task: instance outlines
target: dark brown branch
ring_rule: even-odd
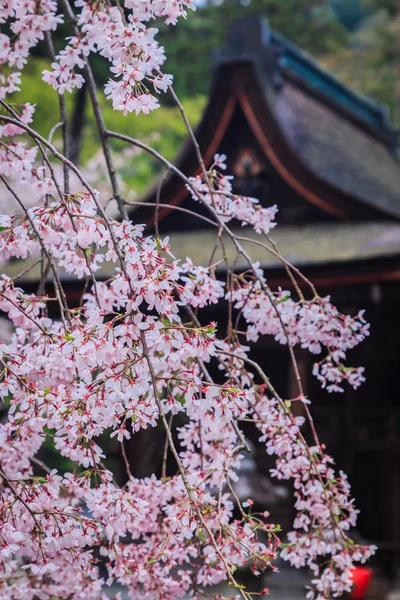
[[[83,57],[85,61],[84,75],[92,105],[97,127],[99,132],[102,147],[114,196],[117,202],[120,214],[123,219],[128,220],[128,215],[126,209],[120,190],[116,174],[106,133],[107,131],[101,111],[98,99],[96,86],[92,70],[86,57]],[[76,24],[76,19],[68,0],[60,0],[60,3],[70,23],[74,35],[79,35],[79,30]]]

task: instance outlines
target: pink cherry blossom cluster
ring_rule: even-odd
[[[225,564],[239,566],[251,561],[255,570],[263,570],[275,556],[279,543],[273,532],[274,526],[253,515],[233,518],[234,503],[224,487],[239,466],[238,437],[232,420],[248,411],[247,392],[227,385],[216,385],[203,380],[200,364],[194,360],[208,361],[216,352],[215,327],[183,327],[177,307],[189,301],[192,294],[178,281],[182,269],[175,261],[167,262],[169,243],[142,237],[142,229],[129,222],[112,223],[112,233],[96,213],[96,205],[88,195],[28,211],[29,218],[3,217],[2,249],[11,256],[20,256],[23,244],[27,254],[35,254],[42,242],[58,266],[64,266],[66,256],[73,267],[68,271],[79,277],[85,275],[71,255],[85,254],[90,268],[94,266],[96,255],[84,253],[93,242],[109,261],[123,259],[122,266],[107,283],[95,282],[81,309],[68,314],[60,302],[64,322],[48,319],[45,298],[26,294],[4,275],[0,288],[0,307],[17,328],[10,343],[0,345],[3,373],[0,394],[9,406],[8,422],[1,425],[0,475],[4,490],[2,553],[7,560],[8,578],[2,585],[9,598],[16,597],[23,577],[27,598],[37,589],[62,599],[68,586],[78,598],[84,588],[87,598],[97,598],[101,584],[92,549],[98,546],[107,564],[110,584],[115,579],[143,598],[184,596],[195,580],[196,585],[212,585],[226,578]],[[191,422],[180,431],[181,459],[191,491],[189,498],[182,479],[137,481],[131,478],[126,488],[117,488],[110,473],[102,468],[104,453],[98,438],[106,432],[122,442],[140,429],[156,426],[162,409],[164,414],[185,411]],[[32,466],[49,430],[57,450],[84,470],[78,475],[36,477]],[[61,586],[62,571],[75,567]],[[270,542],[260,541],[257,533],[262,531]],[[143,543],[125,543],[126,535]],[[218,540],[218,553],[211,541],[215,533]],[[219,436],[221,422],[227,429],[225,436]],[[99,479],[100,484],[93,486],[90,473]],[[148,313],[155,309],[158,318]]]
[[[351,590],[351,581],[350,572],[354,561],[364,563],[377,549],[373,546],[366,547],[356,546],[348,536],[349,530],[355,526],[358,512],[355,508],[350,493],[350,487],[344,472],[336,476],[333,467],[333,461],[324,451],[324,446],[308,446],[301,432],[301,427],[304,423],[304,417],[293,417],[288,407],[275,398],[271,399],[261,394],[254,405],[254,413],[258,421],[258,427],[262,433],[260,440],[265,442],[268,454],[277,456],[276,468],[271,471],[271,475],[281,480],[292,480],[294,485],[295,507],[297,512],[294,522],[295,531],[288,534],[288,541],[280,555],[296,568],[307,566],[313,571],[315,577],[307,595],[309,599],[323,600],[332,594],[335,598]]]
[[[350,589],[352,564],[368,559],[375,548],[355,546],[349,536],[357,516],[345,474],[334,472],[333,463],[313,431],[311,446],[305,439],[305,419],[292,415],[291,401],[308,402],[300,392],[298,399],[282,400],[261,368],[249,358],[250,345],[266,334],[291,348],[297,344],[315,354],[326,354],[314,365],[314,374],[329,391],[340,391],[345,379],[355,388],[363,382],[363,369],[344,366],[345,355],[369,334],[363,315],[343,316],[326,297],[294,300],[288,291],[271,292],[261,266],[253,264],[228,226],[235,221],[252,226],[257,234],[267,234],[275,225],[276,207],[264,208],[253,199],[234,195],[223,155],[217,155],[207,172],[186,182],[195,200],[207,206],[220,235],[225,231],[249,265],[242,274],[228,268],[226,281],[216,278],[217,263],[199,267],[189,256],[182,265],[173,255],[170,239],[145,236],[143,227],[123,218],[116,222],[105,213],[102,201],[82,175],[49,143],[30,130],[34,106],[11,107],[2,102],[7,115],[0,114],[0,179],[14,205],[0,217],[0,260],[21,262],[21,274],[0,277],[0,309],[14,328],[10,340],[0,343],[0,398],[7,417],[0,422],[0,555],[4,574],[0,578],[0,599],[106,599],[105,585],[121,584],[132,598],[157,599],[216,597],[212,587],[226,580],[242,600],[252,597],[236,581],[235,570],[248,566],[256,575],[273,566],[279,553],[295,567],[308,566],[315,575],[307,597],[324,600]],[[61,1],[74,33],[43,77],[61,94],[81,86],[89,54],[96,51],[108,60],[114,77],[105,88],[116,109],[126,112],[148,112],[158,104],[146,85],[163,92],[172,80],[159,72],[165,57],[148,22],[159,17],[171,25],[196,6],[192,0],[126,0],[125,4],[78,0],[74,20],[68,3]],[[231,483],[238,479],[247,443],[240,426],[244,420],[255,424],[267,452],[277,460],[271,476],[293,482],[296,517],[287,543],[280,539],[268,513],[254,513],[252,498],[241,504]],[[8,70],[0,73],[0,99],[16,89],[30,50],[61,22],[55,1],[3,1],[0,18],[13,35],[0,35],[0,61]],[[125,449],[137,432],[162,426],[166,446],[159,475],[141,479],[133,477]],[[81,186],[79,193],[71,193],[60,184],[50,153],[71,169]],[[226,336],[214,322],[202,323],[200,308],[229,305]],[[106,464],[111,443],[119,448],[127,479],[122,484]],[[37,293],[27,294],[18,280],[40,263],[42,277]],[[46,444],[71,463],[71,469],[59,473],[47,467],[45,448]],[[81,279],[81,299],[75,303],[64,290],[66,280]],[[110,176],[115,200],[122,202],[115,184]],[[21,135],[27,133],[35,141],[33,146]],[[237,330],[242,318],[247,331]]]
[[[309,301],[302,299],[295,301],[288,290],[281,290],[273,293],[265,289],[266,281],[262,273],[256,265],[257,278],[237,279],[235,288],[228,292],[227,297],[241,313],[247,324],[246,334],[249,341],[256,342],[260,335],[272,335],[277,342],[293,346],[298,345],[314,354],[321,354],[324,348],[328,357],[314,364],[313,373],[329,391],[343,391],[341,384],[346,381],[355,389],[366,380],[363,376],[364,368],[345,367],[341,361],[346,359],[346,352],[359,344],[369,335],[369,325],[365,320],[362,311],[354,317],[340,313],[332,304],[329,297],[323,298],[319,297]]]
[[[222,369],[228,368],[222,353],[231,347],[216,339],[214,323],[204,327],[182,325],[178,306],[200,306],[195,287],[209,278],[208,272],[189,261],[182,267],[170,257],[169,241],[143,237],[143,228],[128,222],[107,222],[99,215],[94,198],[83,194],[27,211],[26,216],[2,218],[1,247],[8,256],[35,255],[43,243],[58,268],[70,262],[69,272],[78,277],[92,275],[99,256],[121,265],[107,283],[94,281],[79,310],[68,312],[59,297],[62,321],[54,321],[46,315],[46,298],[26,294],[4,275],[0,286],[0,307],[17,328],[10,343],[1,345],[2,380],[0,393],[9,407],[8,422],[1,425],[2,446],[0,460],[5,498],[4,514],[14,517],[5,519],[2,552],[7,561],[8,577],[5,589],[12,599],[22,583],[32,596],[37,587],[60,599],[65,590],[56,574],[73,564],[74,589],[78,595],[85,585],[86,598],[97,597],[102,584],[91,549],[99,547],[109,573],[108,582],[119,581],[135,595],[141,590],[143,597],[182,597],[192,587],[194,571],[197,585],[213,585],[226,578],[226,565],[239,566],[252,560],[254,572],[262,571],[275,556],[280,546],[272,525],[261,516],[243,513],[240,519],[234,518],[234,502],[226,488],[240,466],[241,455],[236,420],[256,416],[269,452],[278,455],[276,477],[296,479],[297,527],[313,529],[302,555],[299,539],[294,550],[284,549],[284,557],[303,556],[302,563],[313,567],[316,556],[309,549],[320,535],[329,537],[331,514],[346,515],[336,527],[341,535],[356,522],[346,484],[320,486],[320,478],[335,479],[325,455],[299,441],[299,423],[277,408],[277,403],[256,395],[252,377],[239,366],[247,351],[242,347],[224,385],[209,382],[203,364],[220,356]],[[179,458],[186,478],[140,480],[130,479],[128,485],[120,489],[102,463],[105,456],[98,437],[106,433],[122,442],[139,429],[156,426],[162,410],[163,415],[185,412],[190,422],[179,431],[180,449]],[[34,460],[49,430],[57,450],[84,470],[78,475],[35,477]],[[349,583],[348,572],[337,567],[332,583],[324,572],[314,585],[326,595]],[[332,549],[326,541],[324,549],[330,549],[335,565],[347,551],[347,538]],[[224,288],[201,296],[200,305],[217,302]],[[85,256],[85,269],[72,256]],[[258,538],[256,531],[267,534],[268,544]],[[126,535],[143,543],[125,543]],[[93,486],[92,472],[100,482]]]
[[[24,130],[16,124],[8,123],[0,126],[0,175],[9,179],[17,193],[30,189],[25,202],[28,207],[43,203],[45,196],[56,191],[52,178],[48,176],[43,166],[38,163],[38,148],[30,146],[20,137]],[[21,124],[27,125],[32,122],[35,107],[27,103],[17,109],[13,109]],[[15,201],[11,194],[7,194],[0,209],[12,213],[15,209]],[[2,254],[2,258],[9,258],[9,256]],[[22,250],[21,258],[26,256]]]
[[[182,275],[181,279],[185,282],[185,291],[190,292],[191,296],[191,305],[194,307],[203,307],[209,304],[217,304],[221,298],[225,296],[224,283],[215,278],[214,274],[210,273],[210,269],[202,266],[196,266],[191,259],[187,257],[186,262],[181,266],[187,275]]]
[[[175,23],[180,16],[186,16],[186,8],[195,8],[194,3],[189,0],[178,2],[172,0],[160,2],[127,1],[124,6],[128,12],[127,19],[121,6],[114,6],[105,1],[104,6],[92,1],[80,0],[74,3],[80,10],[77,19],[77,30],[67,46],[61,51],[52,64],[52,71],[44,70],[43,80],[50,84],[60,93],[82,87],[84,77],[75,70],[83,68],[90,53],[98,53],[110,62],[110,70],[114,77],[106,85],[105,92],[112,101],[114,109],[121,110],[126,114],[130,112],[142,112],[146,114],[158,107],[158,100],[149,90],[148,85],[152,85],[156,92],[167,91],[172,82],[172,76],[159,71],[165,60],[164,50],[155,39],[158,29],[146,27],[145,23],[157,17],[162,17],[169,23]]]
[[[226,155],[216,155],[208,173],[206,178],[204,174],[198,176],[189,180],[188,188],[191,193],[194,200],[201,201],[214,210],[223,223],[227,223],[234,219],[240,221],[242,225],[251,225],[257,233],[268,234],[271,229],[275,227],[274,219],[277,212],[277,206],[265,208],[260,205],[256,199],[232,194],[232,177],[219,172],[226,169]]]
[[[196,3],[192,0],[149,0],[145,2],[141,0],[125,0],[125,6],[127,9],[131,9],[136,18],[141,21],[146,22],[159,17],[165,19],[166,24],[176,25],[179,17],[186,17],[187,15],[186,9],[195,10],[196,8]]]
[[[43,39],[46,32],[54,31],[63,19],[57,14],[57,3],[53,0],[25,0],[21,2],[17,0],[2,0],[0,4],[0,24],[8,24],[11,34],[0,32],[0,100],[4,99],[7,95],[19,89],[21,70],[25,65],[30,51]],[[4,69],[3,65],[7,65],[8,69]]]
[[[282,399],[265,376],[263,384],[257,384],[244,365],[247,360],[248,348],[231,346],[225,342],[219,342],[221,367],[226,373],[229,379],[248,391],[250,413],[261,434],[260,442],[265,443],[267,453],[276,457],[276,467],[270,471],[273,478],[293,482],[296,515],[293,523],[294,531],[288,533],[287,540],[283,545],[280,556],[296,568],[307,567],[313,572],[314,576],[306,598],[317,600],[340,596],[352,589],[351,570],[355,562],[365,563],[376,550],[376,546],[358,546],[350,539],[349,533],[356,523],[358,511],[354,505],[346,475],[342,472],[336,475],[332,458],[325,453],[325,446],[316,438],[316,445],[309,445],[304,437],[305,417],[292,415],[291,402]]]

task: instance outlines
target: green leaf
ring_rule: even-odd
[[[202,530],[203,529],[199,529],[197,533],[198,536],[201,541],[206,542],[207,540]]]

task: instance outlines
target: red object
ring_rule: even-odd
[[[372,578],[372,571],[370,568],[362,567],[356,567],[352,572],[352,577],[354,586],[349,598],[356,600],[360,600],[364,599],[370,585]]]

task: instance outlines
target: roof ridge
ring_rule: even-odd
[[[333,86],[354,101],[362,105],[368,110],[373,111],[376,115],[379,122],[379,126],[390,131],[394,130],[389,115],[388,107],[381,103],[375,102],[361,93],[356,91],[347,85],[318,62],[305,53],[298,45],[292,42],[276,30],[271,29],[271,41],[280,51],[284,50],[289,51],[289,56],[294,57],[323,78],[327,82]],[[280,65],[289,69],[295,65],[289,61],[285,55],[280,55]]]
[[[234,21],[231,25],[226,46],[215,54],[217,65],[246,60],[251,60],[258,63],[263,71],[269,74],[273,85],[279,86],[282,82],[282,77],[288,76],[293,78],[297,84],[305,86],[309,92],[319,94],[335,108],[343,112],[346,117],[356,121],[362,126],[369,127],[372,134],[376,133],[385,144],[392,150],[396,150],[398,145],[398,131],[392,124],[387,107],[374,101],[353,89],[347,85],[312,58],[303,52],[301,48],[276,31],[270,28],[268,20],[260,15],[251,14]]]

